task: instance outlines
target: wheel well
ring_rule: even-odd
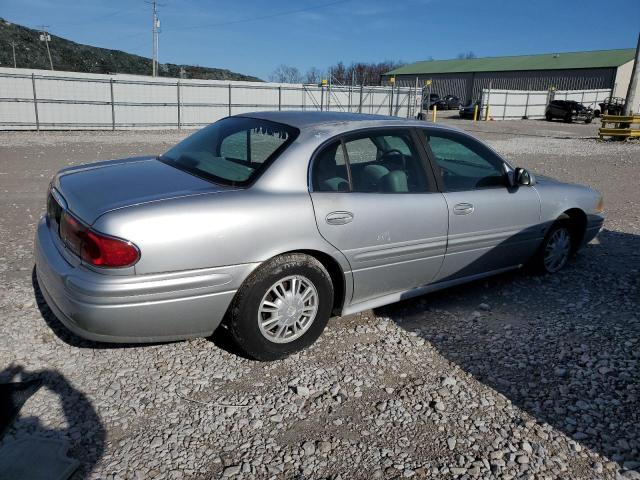
[[[334,299],[332,311],[333,314],[339,314],[342,310],[345,298],[345,280],[344,273],[338,262],[331,256],[323,252],[315,250],[298,250],[287,253],[302,253],[316,258],[327,270],[331,278],[334,289]]]
[[[573,208],[564,212],[560,215],[559,220],[564,220],[568,222],[571,229],[573,241],[573,250],[576,251],[581,244],[586,231],[587,221],[586,213],[578,208]]]

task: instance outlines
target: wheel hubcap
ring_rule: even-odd
[[[312,282],[303,276],[296,275],[283,278],[272,285],[262,299],[258,314],[258,324],[261,332],[265,338],[274,343],[287,343],[293,341],[303,335],[311,326],[316,316],[318,309],[318,293]]]
[[[571,249],[571,241],[569,233],[567,229],[562,228],[555,231],[549,239],[545,247],[544,264],[547,271],[554,273],[561,269],[566,263],[569,257]]]

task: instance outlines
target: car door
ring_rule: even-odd
[[[507,176],[510,167],[494,152],[476,139],[465,134],[451,131],[432,129],[421,129],[421,134],[433,165],[434,171],[448,207],[449,228],[446,255],[437,279],[442,281],[479,274],[519,265],[528,260],[542,240],[543,228],[540,222],[540,200],[535,188],[528,186],[510,187]]]
[[[438,192],[424,150],[416,144],[415,134],[409,129],[373,129],[332,140],[319,149],[312,160],[310,191],[319,231],[323,237],[345,255],[352,268],[354,287],[353,304],[427,284],[435,278],[442,264],[444,257],[448,224],[446,203],[442,194]]]

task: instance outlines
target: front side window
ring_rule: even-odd
[[[408,193],[429,191],[428,184],[422,161],[408,131],[392,132],[385,132],[372,133],[347,139],[343,143],[337,141],[324,148],[315,158],[312,170],[312,184],[314,191],[326,191],[343,192],[350,191],[364,193]],[[343,149],[346,153],[347,163],[342,159]]]
[[[489,149],[480,143],[466,136],[422,130],[423,135],[436,163],[442,180],[447,191],[460,191],[499,187],[506,187],[506,183],[503,164]]]
[[[159,157],[161,161],[195,175],[215,182],[233,186],[242,186],[250,184],[259,174],[293,142],[300,132],[296,129],[286,125],[259,119],[239,117],[230,117],[219,121],[195,133]]]

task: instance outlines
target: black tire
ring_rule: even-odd
[[[226,320],[231,336],[239,348],[249,357],[262,361],[270,361],[284,358],[313,344],[322,333],[332,312],[334,292],[331,278],[324,266],[316,259],[310,256],[298,253],[292,253],[275,257],[259,267],[249,276],[237,293],[231,305]],[[259,308],[264,296],[277,281],[293,275],[300,275],[312,283],[318,294],[318,307],[315,317],[307,330],[298,338],[287,343],[277,343],[270,340],[261,332],[258,322]]]
[[[416,118],[418,119],[416,120],[424,120],[424,116],[423,113],[418,113]]]
[[[546,121],[550,122],[553,121],[553,118],[550,112],[547,112],[545,115]]]
[[[558,220],[552,225],[535,255],[533,256],[528,265],[530,271],[535,274],[550,274],[555,273],[564,268],[572,256],[575,252],[574,245],[574,237],[575,233],[571,227],[571,224],[566,220]],[[570,248],[567,257],[561,265],[557,268],[551,268],[545,260],[547,248],[556,233],[557,232],[563,230],[568,237]]]
[[[592,119],[590,118],[586,118],[588,119],[585,119],[584,123],[586,124],[590,124],[592,121]]]
[[[573,119],[572,118],[571,112],[567,112],[564,117],[564,122],[567,123],[572,123]]]

